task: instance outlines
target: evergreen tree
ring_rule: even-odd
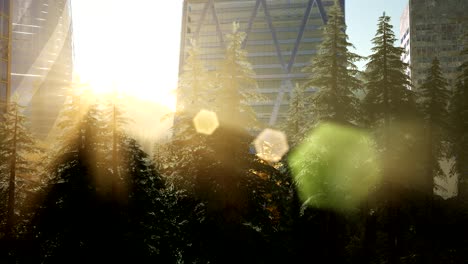
[[[289,109],[288,108],[287,119],[284,125],[284,130],[288,136],[290,142],[290,146],[295,146],[303,140],[304,136],[308,128],[309,122],[308,122],[312,117],[308,115],[306,107],[305,90],[305,86],[302,86],[296,83],[295,87],[291,93]]]
[[[193,193],[195,184],[198,180],[199,171],[203,170],[203,161],[211,152],[210,148],[206,145],[207,136],[197,133],[194,127],[193,120],[200,110],[204,109],[218,111],[217,106],[213,103],[216,88],[214,84],[213,76],[208,73],[200,57],[200,51],[195,41],[192,40],[181,76],[179,79],[178,96],[180,103],[179,108],[175,114],[174,129],[174,134],[170,142],[161,144],[157,143],[154,147],[154,159],[161,173],[167,177],[169,181],[179,187],[187,190]]]
[[[178,100],[180,101],[179,108],[175,114],[175,135],[182,138],[193,136],[194,128],[193,130],[192,120],[199,111],[203,109],[212,110],[217,110],[213,104],[214,85],[212,75],[209,74],[205,67],[203,62],[200,57],[200,49],[194,40],[192,40],[191,45],[187,50],[187,57],[184,64],[183,71],[179,79],[178,90]]]
[[[394,46],[396,39],[390,23],[390,18],[384,14],[379,19],[377,32],[371,43],[375,44],[372,50],[373,54],[369,55],[369,61],[366,66],[365,76],[367,80],[366,87],[366,94],[364,100],[364,106],[367,117],[367,121],[373,128],[382,123],[388,132],[391,121],[404,116],[410,110],[413,103],[412,93],[409,89],[411,85],[409,78],[405,73],[405,69],[409,66],[402,62],[400,58],[404,51],[402,48]]]
[[[132,257],[151,261],[172,262],[175,255],[167,245],[167,230],[171,230],[172,222],[164,217],[165,209],[161,192],[164,182],[156,171],[147,154],[143,152],[135,140],[128,138],[121,129],[122,114],[112,102],[110,108],[97,105],[91,105],[81,121],[64,131],[77,135],[63,142],[64,146],[58,147],[61,151],[56,153],[53,162],[49,167],[50,179],[42,194],[43,198],[33,223],[32,235],[39,248],[36,257],[44,261],[67,262],[74,252],[79,252],[79,259],[87,262],[94,258],[116,260],[123,257]]]
[[[369,61],[366,66],[365,76],[367,80],[365,88],[366,92],[362,103],[362,107],[364,111],[363,120],[365,124],[374,130],[382,156],[383,166],[383,171],[388,175],[383,178],[399,181],[399,184],[408,185],[415,176],[420,174],[419,168],[420,164],[419,155],[415,157],[413,152],[420,151],[421,140],[419,136],[418,111],[414,94],[410,89],[412,87],[408,75],[404,74],[408,65],[402,62],[400,58],[404,50],[394,46],[395,38],[389,16],[384,15],[379,18],[377,33],[372,41],[374,45],[372,49],[373,53],[369,57]]]
[[[257,101],[263,98],[256,90],[257,84],[254,78],[255,74],[252,67],[247,57],[248,54],[246,50],[242,48],[242,44],[246,37],[246,33],[239,31],[240,23],[234,22],[232,28],[232,33],[226,35],[225,51],[224,58],[221,62],[217,71],[219,83],[219,88],[216,96],[215,103],[218,107],[219,111],[218,116],[219,116],[221,125],[226,125],[230,127],[237,127],[245,129],[249,128],[253,128],[257,125],[256,116],[252,108],[247,101]]]
[[[311,65],[304,68],[303,71],[309,75],[309,79],[305,83],[306,87],[315,87],[319,90],[313,95],[311,104],[314,117],[316,122],[325,121],[333,121],[343,123],[352,123],[356,121],[358,116],[357,110],[358,104],[358,100],[354,93],[362,85],[356,76],[359,71],[354,63],[361,58],[361,57],[349,51],[349,48],[354,46],[348,40],[344,15],[337,0],[335,3],[330,9],[328,13],[328,21],[324,28],[323,35],[323,40],[316,55],[312,59]]]
[[[371,248],[375,244],[377,217],[371,212],[382,209],[389,216],[384,220],[388,221],[386,232],[387,234],[389,253],[388,258],[391,263],[397,263],[401,230],[398,224],[401,219],[400,209],[398,205],[400,198],[398,194],[403,186],[411,185],[411,180],[418,173],[414,170],[420,165],[413,159],[415,151],[420,151],[417,147],[416,133],[414,124],[417,111],[413,93],[410,89],[411,85],[409,77],[404,73],[408,66],[400,60],[404,51],[402,48],[393,46],[396,40],[389,17],[384,14],[379,18],[376,34],[372,41],[374,45],[364,75],[367,80],[365,87],[366,93],[363,100],[364,122],[375,132],[381,155],[381,171],[383,183],[379,187],[378,191],[387,195],[384,200],[378,200],[384,204],[378,203],[371,208],[366,208],[365,216],[366,220],[366,227],[364,241],[366,262],[372,261],[375,253]]]
[[[90,91],[82,84],[74,83],[67,91],[67,97],[61,110],[58,117],[57,128],[58,126],[59,133],[53,145],[50,155],[49,165],[55,164],[53,160],[66,154],[71,153],[75,153],[75,155],[81,155],[84,147],[84,125],[87,121],[86,116],[88,110],[91,104],[92,97]],[[48,168],[49,170],[53,168]]]
[[[199,110],[203,109],[210,108],[210,102],[213,98],[213,90],[212,78],[206,69],[204,64],[200,57],[201,53],[200,49],[197,44],[193,39],[187,50],[187,55],[181,76],[179,79],[178,90],[178,97],[183,105],[181,111],[190,111],[194,116]]]
[[[8,193],[7,198],[1,201],[8,201],[5,212],[6,210],[6,236],[12,236],[15,228],[15,212],[18,208],[17,203],[18,192],[17,187],[19,182],[25,181],[25,177],[30,176],[35,173],[35,164],[31,159],[31,155],[39,153],[39,149],[36,144],[35,140],[25,126],[27,120],[25,116],[21,113],[22,109],[16,102],[9,103],[9,105],[0,128],[2,138],[0,138],[0,175],[2,179],[8,179],[7,188]]]
[[[124,177],[121,173],[120,165],[122,161],[121,150],[122,146],[121,143],[125,135],[124,127],[128,124],[128,119],[124,117],[123,105],[121,104],[116,91],[114,91],[107,105],[106,110],[104,113],[107,117],[109,131],[107,132],[111,135],[107,138],[111,139],[108,145],[111,150],[110,162],[111,166],[110,165],[109,171],[112,175],[111,176],[112,194],[115,199],[123,191],[122,187],[119,183]]]
[[[449,91],[447,88],[447,82],[443,76],[441,70],[439,60],[434,58],[427,77],[420,88],[418,89],[420,102],[421,113],[425,124],[427,151],[426,170],[427,168],[427,186],[429,187],[428,191],[431,193],[434,185],[434,177],[444,177],[444,173],[440,166],[439,161],[446,156],[446,150],[445,146],[447,141],[448,125],[449,114],[448,113],[448,103],[450,95]]]
[[[465,60],[459,68],[459,73],[450,101],[450,109],[451,137],[450,155],[455,158],[455,163],[452,169],[452,174],[458,175],[459,179],[458,188],[458,195],[461,200],[465,200],[468,195],[468,148],[468,67],[468,44],[465,47],[461,54]],[[468,42],[468,35],[464,37]]]
[[[302,70],[309,75],[305,83],[305,87],[317,88],[317,90],[310,99],[311,111],[315,124],[322,122],[334,122],[345,125],[349,125],[356,124],[358,117],[358,99],[356,95],[357,90],[361,88],[361,83],[357,76],[359,72],[354,63],[362,58],[348,50],[353,46],[348,40],[344,15],[341,9],[339,2],[335,1],[334,5],[328,10],[328,20],[323,30],[323,40],[316,55],[312,59],[311,64]],[[319,214],[321,219],[315,219],[308,214],[303,214],[300,221],[310,222],[317,221],[323,221],[324,230],[322,237],[323,241],[322,244],[317,246],[321,248],[320,253],[332,262],[340,263],[342,256],[339,244],[331,241],[341,241],[341,230],[339,222],[340,216],[331,210],[324,210],[326,211],[312,213],[313,216]],[[319,171],[310,172],[312,174],[321,175],[328,165],[326,165]],[[332,185],[337,188],[340,188],[338,183],[333,182]],[[307,168],[303,168],[302,172],[307,173]],[[327,149],[326,152],[332,152],[332,149]],[[300,185],[300,181],[295,184]],[[314,210],[309,210],[306,212],[311,212]]]

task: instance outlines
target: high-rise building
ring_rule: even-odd
[[[406,53],[403,57],[403,61],[409,64],[408,74],[411,76],[412,83],[416,89],[421,86],[435,57],[439,59],[442,71],[445,77],[449,82],[449,88],[453,87],[458,74],[458,68],[465,58],[461,57],[461,52],[464,47],[464,42],[468,33],[468,1],[464,0],[410,0],[401,17],[400,26],[401,46],[405,49]],[[444,159],[439,161],[448,180],[447,182],[441,181],[446,191],[437,191],[437,193],[444,197],[449,197],[457,195],[457,191],[458,177],[451,177],[450,170],[454,159]]]
[[[45,138],[55,122],[64,99],[64,88],[70,86],[72,75],[72,44],[71,7],[70,0],[1,0],[4,6],[10,5],[11,22],[9,26],[11,30],[11,64],[10,89],[9,94],[16,97],[20,105],[26,107],[25,112],[29,118],[32,132],[40,138]]]
[[[424,79],[434,57],[439,59],[443,73],[452,86],[456,78],[457,70],[463,59],[460,55],[463,45],[463,35],[468,33],[468,1],[464,0],[410,0],[408,5],[402,15],[400,22],[400,27],[401,45],[407,51],[402,60],[410,64],[409,74],[410,74],[413,84],[416,88],[421,85]]]
[[[322,27],[327,21],[327,10],[334,4],[334,0],[210,0],[184,0],[183,12],[180,71],[182,71],[187,47],[192,39],[196,41],[202,52],[202,58],[209,70],[215,69],[219,61],[223,59],[225,39],[225,34],[232,32],[232,23],[237,21],[240,25],[240,30],[247,34],[244,46],[248,52],[248,59],[253,66],[260,91],[268,100],[264,101],[251,103],[261,123],[272,126],[277,125],[285,118],[289,105],[288,99],[295,83],[301,83],[307,76],[300,71],[304,66],[309,64],[312,56],[316,53],[322,38]],[[344,0],[340,1],[344,11]],[[313,89],[307,91],[312,94]]]

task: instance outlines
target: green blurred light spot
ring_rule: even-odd
[[[380,180],[378,158],[374,140],[367,133],[355,128],[326,123],[316,128],[306,138],[292,153],[288,159],[298,190],[299,195],[302,201],[309,206],[340,211],[353,209],[366,197],[369,191]]]

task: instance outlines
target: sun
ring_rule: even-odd
[[[125,96],[129,96],[163,105],[174,112],[176,100],[174,91],[177,87],[180,37],[180,20],[182,8],[182,1],[169,1],[162,10],[159,1],[134,0],[131,5],[125,0],[81,0],[73,2],[73,17],[75,52],[75,71],[82,81],[88,84],[95,93],[102,94],[110,93],[116,89]]]

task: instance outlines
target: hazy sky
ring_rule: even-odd
[[[134,94],[147,100],[156,101],[169,105],[174,104],[173,98],[169,91],[176,88],[178,70],[180,38],[180,28],[182,5],[182,0],[131,0],[73,0],[75,55],[76,69],[82,78],[93,83],[101,88],[112,83],[117,83]],[[350,40],[356,47],[356,53],[364,56],[369,55],[371,46],[370,40],[374,37],[378,17],[384,12],[391,16],[396,36],[399,37],[399,19],[408,0],[346,0],[346,18]]]
[[[353,43],[356,48],[355,52],[362,56],[366,56],[370,54],[370,50],[372,46],[371,40],[374,36],[376,31],[376,27],[378,19],[384,12],[391,17],[391,21],[394,27],[394,31],[397,38],[399,38],[399,24],[401,15],[409,0],[346,0],[346,15],[347,31],[351,43]],[[360,65],[364,65],[363,61]]]

